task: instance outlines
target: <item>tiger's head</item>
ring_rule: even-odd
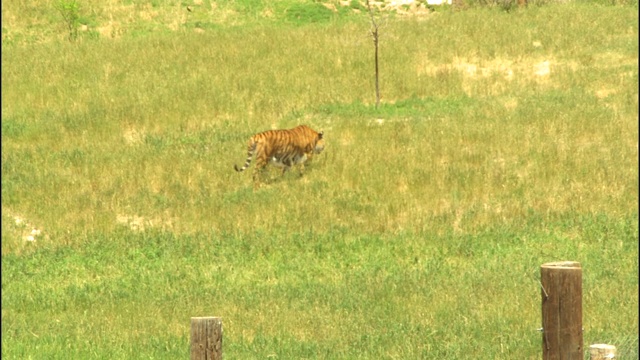
[[[325,144],[323,137],[323,131],[318,132],[318,133],[315,145],[313,152],[316,154],[319,154],[324,150]]]

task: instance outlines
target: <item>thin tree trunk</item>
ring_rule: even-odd
[[[379,72],[378,51],[379,53],[378,46],[378,38],[377,25],[374,33],[373,34],[374,38],[375,54],[375,79],[376,101],[376,108],[378,108],[380,101],[379,80]]]
[[[372,34],[374,44],[375,52],[375,80],[376,102],[376,108],[378,108],[380,101],[379,78],[379,55],[378,57],[379,51],[379,31],[378,33],[379,26],[376,22],[369,1],[366,1],[367,7],[369,12],[372,25],[371,36]]]

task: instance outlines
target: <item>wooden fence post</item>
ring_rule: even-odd
[[[190,360],[222,360],[222,320],[218,317],[191,317],[191,333]]]
[[[548,263],[541,265],[542,304],[543,352],[543,360],[580,360],[584,359],[582,319],[582,271],[580,263],[571,261]]]

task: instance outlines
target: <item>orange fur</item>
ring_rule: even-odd
[[[243,171],[249,167],[252,159],[255,158],[256,163],[253,176],[256,187],[259,182],[259,173],[270,163],[273,165],[283,168],[283,173],[293,166],[298,166],[301,176],[304,170],[304,162],[310,159],[314,154],[318,154],[323,151],[324,145],[323,132],[317,132],[305,125],[301,125],[292,129],[282,130],[270,130],[259,133],[251,137],[248,143],[248,156],[243,168],[234,165],[235,170],[239,172]]]

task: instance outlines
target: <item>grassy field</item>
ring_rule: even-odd
[[[375,107],[373,48],[367,16],[356,5],[296,1],[258,2],[80,1],[77,38],[71,39],[63,20],[51,3],[2,1],[2,357],[8,359],[188,359],[190,316],[221,316],[224,328],[223,350],[226,359],[481,359],[537,359],[542,358],[540,264],[568,259],[582,263],[584,344],[616,344],[621,360],[638,356],[638,9],[634,2],[545,4],[507,11],[504,6],[425,9],[400,8],[379,14],[381,106]],[[232,165],[245,162],[247,139],[255,132],[300,124],[324,131],[328,147],[310,163],[303,177],[271,171],[264,186],[254,191],[250,173],[235,173]]]

